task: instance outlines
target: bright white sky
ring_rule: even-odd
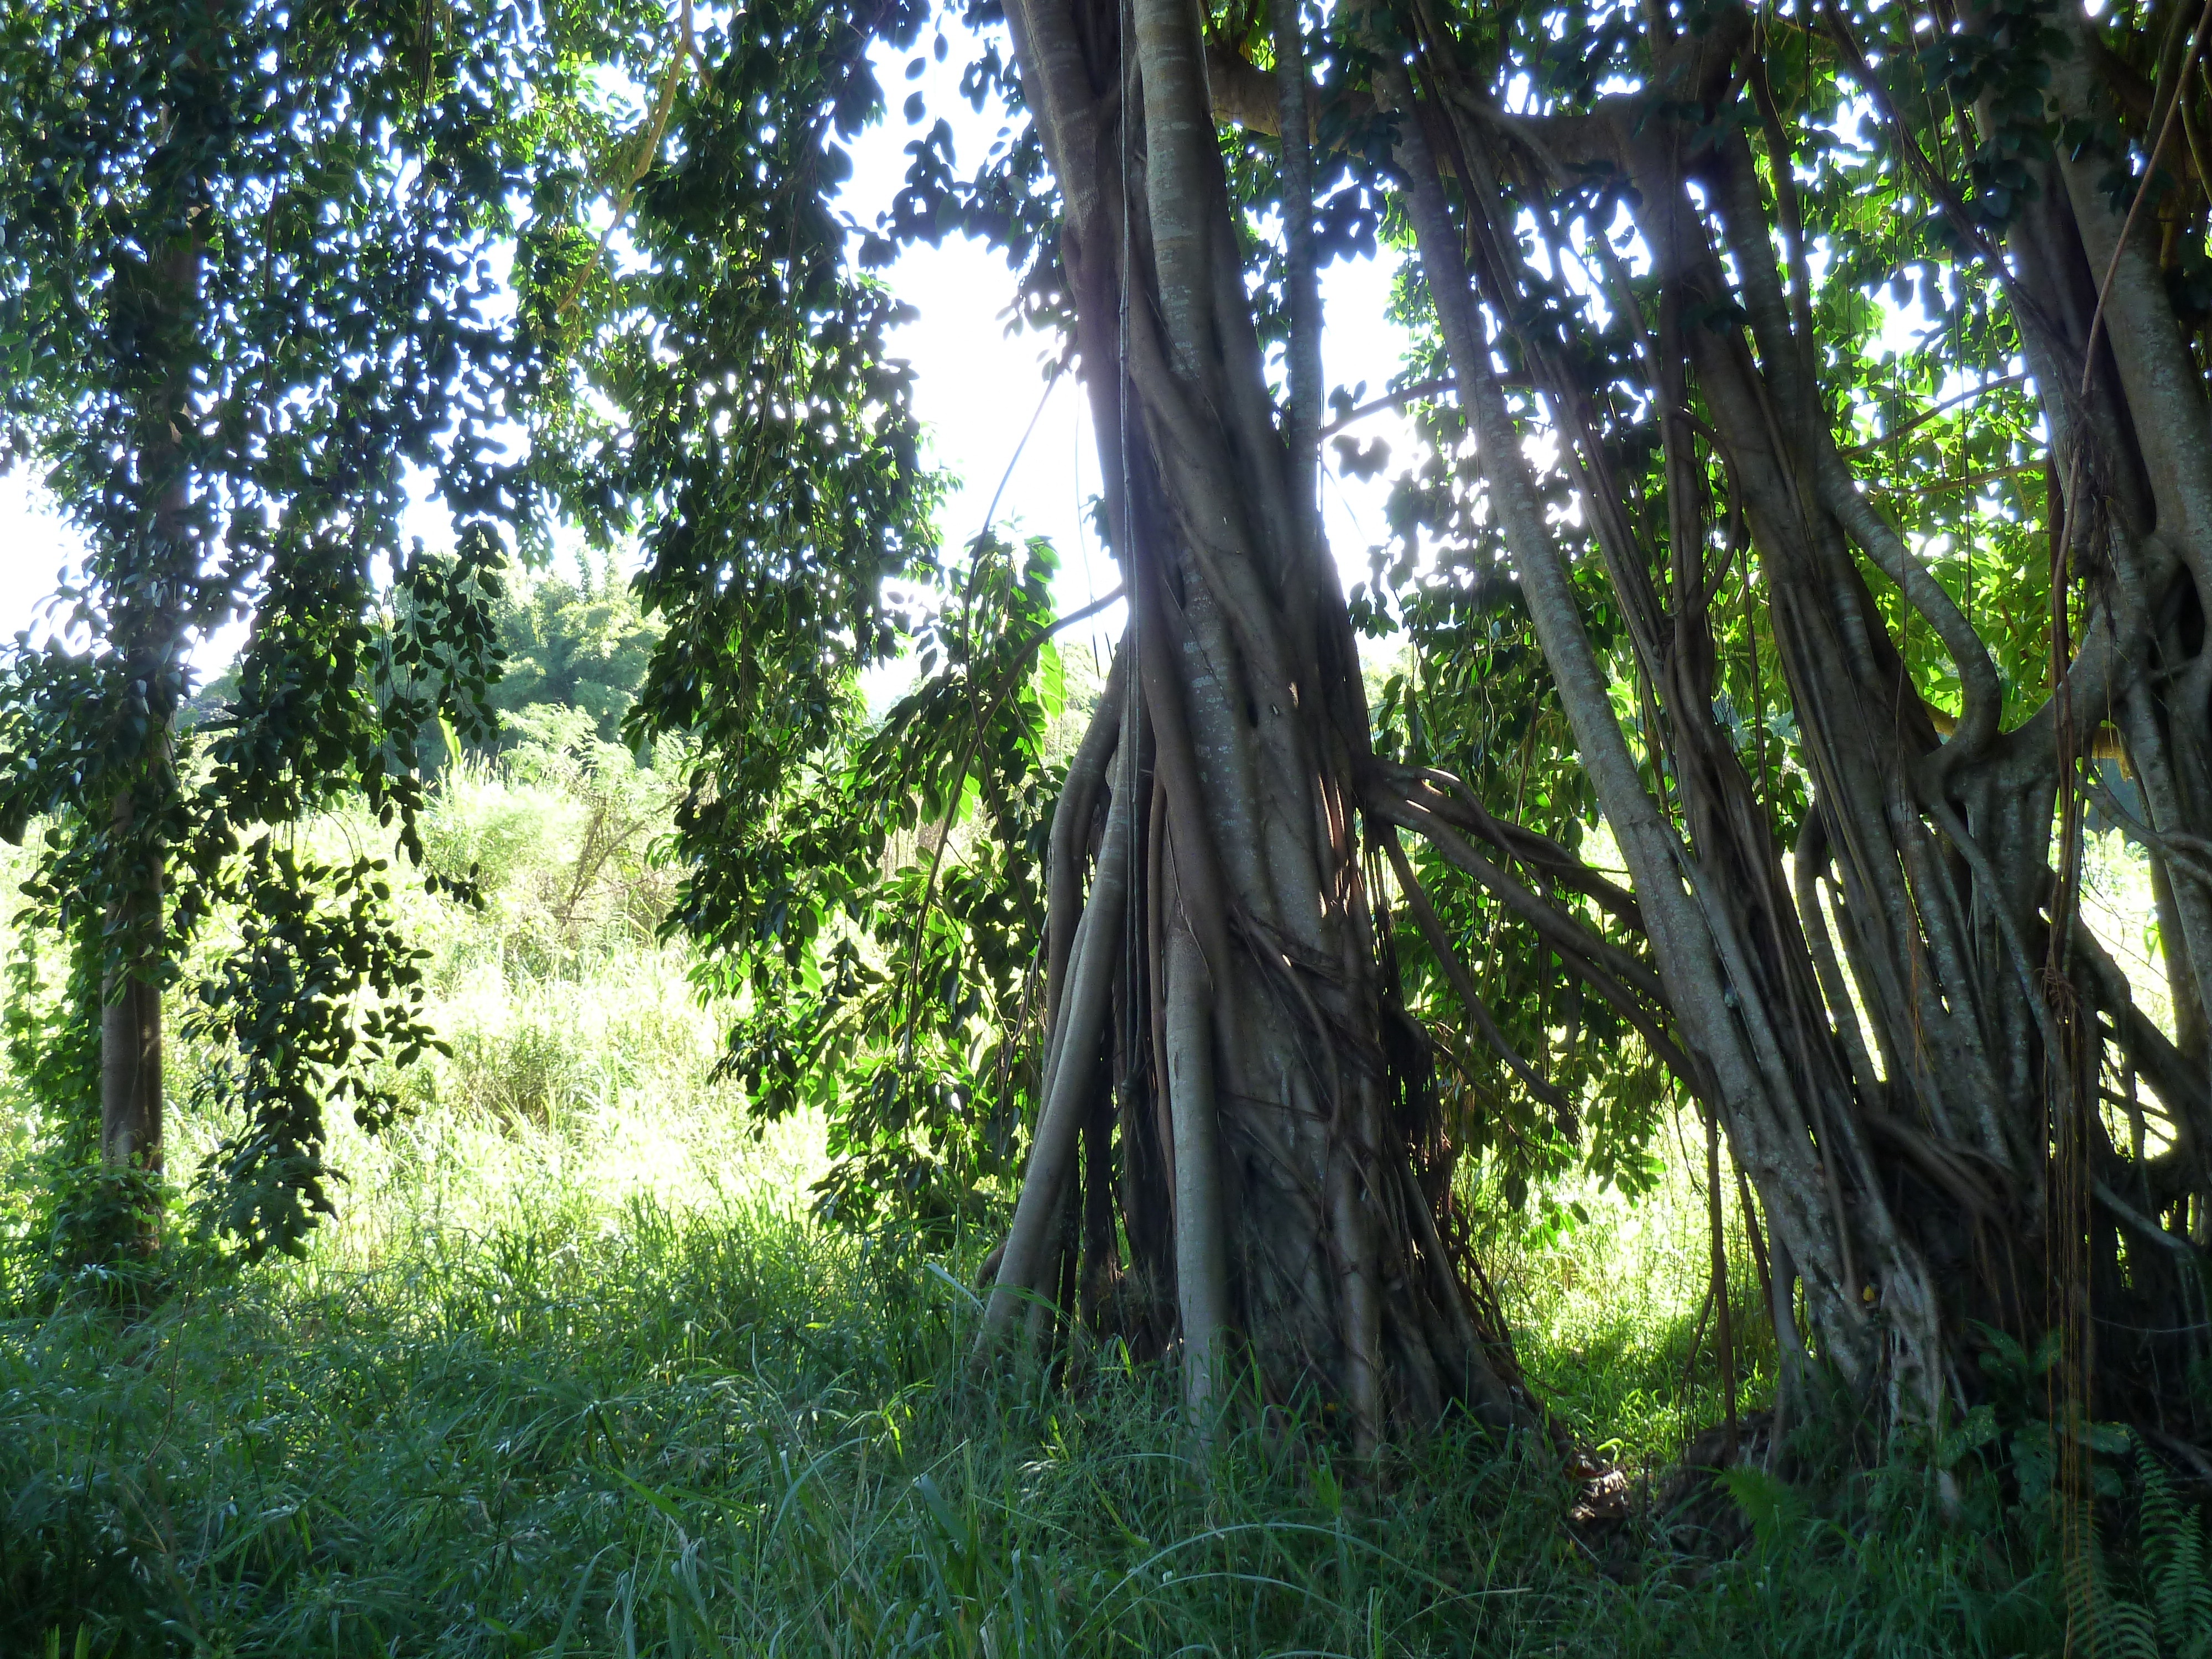
[[[895,349],[915,366],[918,411],[929,428],[934,458],[959,480],[940,517],[940,532],[951,546],[969,540],[1037,405],[1053,342],[1044,335],[1006,334],[1001,315],[1012,302],[1015,278],[1000,256],[980,244],[951,238],[940,248],[915,247],[884,276],[921,317],[897,334]],[[1117,574],[1090,533],[1083,507],[1099,485],[1084,394],[1072,380],[1055,389],[1007,485],[999,510],[1001,529],[1049,536],[1062,552],[1061,602],[1071,610],[1111,589]],[[26,628],[82,544],[36,483],[20,471],[0,477],[0,641]],[[1325,366],[1332,385],[1368,382],[1375,396],[1401,362],[1404,336],[1383,319],[1392,276],[1385,260],[1340,263],[1324,271]],[[906,125],[896,107],[914,86],[903,79],[906,54],[881,52],[878,66],[892,109],[886,122],[862,136],[842,205],[856,221],[871,224],[900,188],[908,161],[903,148],[924,130]],[[1387,476],[1370,482],[1325,479],[1323,491],[1329,538],[1349,580],[1364,574],[1368,545],[1382,538]],[[953,120],[958,173],[969,174],[987,151],[1004,118],[995,106],[976,114],[956,94],[962,52],[956,50],[919,82],[935,115]],[[1386,413],[1361,424],[1360,437],[1389,439],[1396,459],[1408,455],[1403,422]],[[1103,614],[1088,632],[1103,647],[1120,631],[1118,610]],[[236,645],[233,637],[200,653],[202,672],[210,672]],[[435,538],[434,511],[425,509],[422,532]]]
[[[50,500],[18,470],[0,478],[0,641],[11,641],[17,633],[30,625],[40,599],[53,592],[60,569],[80,544],[74,532],[52,514]]]

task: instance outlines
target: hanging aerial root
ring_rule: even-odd
[[[1123,950],[1134,807],[1133,786],[1116,790],[1095,879],[1073,942],[1067,990],[1050,1040],[1045,1065],[1044,1103],[1010,1231],[972,1358],[983,1364],[1001,1343],[1017,1304],[1039,1293],[1039,1276],[1054,1264],[1051,1255],[1061,1205],[1097,1068],[1095,1063]]]
[[[1435,767],[1380,767],[1392,791],[1462,831],[1475,834],[1503,854],[1534,872],[1540,882],[1553,884],[1589,898],[1626,926],[1640,933],[1644,928],[1634,894],[1608,879],[1555,840],[1510,819],[1496,817],[1462,778]]]
[[[1115,652],[1097,707],[1070,763],[1052,821],[1048,854],[1047,981],[1046,1019],[1048,1030],[1056,1022],[1066,971],[1083,908],[1079,869],[1097,800],[1120,736],[1129,694],[1127,649]]]
[[[1166,959],[1165,1057],[1174,1159],[1176,1261],[1186,1403],[1201,1429],[1209,1419],[1208,1407],[1221,1385],[1230,1316],[1218,1104],[1215,1087],[1212,982],[1196,941],[1182,916],[1170,923]]]
[[[1422,836],[1449,861],[1490,890],[1517,916],[1531,924],[1549,947],[1635,1029],[1657,1059],[1691,1088],[1699,1085],[1688,1058],[1662,1026],[1653,1010],[1668,1006],[1663,990],[1651,969],[1507,876],[1437,816],[1414,803],[1378,793],[1364,803],[1370,817]]]
[[[1486,1040],[1533,1095],[1553,1111],[1562,1133],[1571,1138],[1579,1133],[1579,1117],[1571,1101],[1537,1072],[1511,1043],[1498,1026],[1455,951],[1399,842],[1395,829],[1386,827],[1380,836],[1408,907],[1425,942],[1449,978],[1465,1010]]]

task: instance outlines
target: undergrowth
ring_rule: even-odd
[[[1920,1484],[1897,1476],[1875,1512],[1807,1512],[1766,1547],[1713,1559],[1650,1525],[1595,1543],[1565,1523],[1574,1492],[1551,1449],[1449,1429],[1372,1485],[1350,1480],[1297,1428],[1226,1431],[1209,1457],[1181,1443],[1160,1379],[1098,1356],[1064,1389],[1015,1376],[970,1383],[960,1359],[973,1306],[952,1277],[889,1242],[848,1240],[737,1194],[683,1214],[643,1194],[615,1204],[552,1182],[468,1229],[440,1228],[373,1271],[311,1263],[190,1284],[149,1318],[66,1312],[0,1331],[0,1651],[122,1653],[562,1655],[1549,1654],[1997,1654],[2050,1650],[2051,1616],[2036,1564],[2005,1542],[1945,1527]]]
[[[163,1299],[130,1316],[32,1292],[40,1123],[0,1076],[0,1656],[582,1656],[1521,1655],[2021,1655],[2074,1651],[2205,1658],[2212,1579],[2201,1518],[2146,1460],[2127,1516],[2143,1548],[2063,1559],[2047,1523],[1969,1456],[1920,1460],[1805,1492],[1754,1479],[1679,1513],[1651,1497],[1603,1525],[1572,1519],[1583,1493],[1560,1448],[1449,1426],[1370,1480],[1334,1464],[1311,1425],[1229,1423],[1201,1454],[1160,1376],[1095,1352],[1062,1376],[968,1376],[972,1256],[823,1230],[807,1213],[821,1129],[798,1120],[761,1139],[714,1073],[721,1018],[689,996],[683,951],[652,937],[661,883],[635,830],[653,781],[602,753],[603,774],[514,762],[454,776],[431,829],[441,857],[481,866],[492,902],[478,915],[420,898],[408,922],[433,950],[431,1016],[453,1048],[407,1078],[410,1114],[376,1139],[334,1125],[340,1212],[298,1258],[243,1267],[174,1235]],[[1492,1228],[1481,1243],[1531,1382],[1584,1453],[1656,1476],[1720,1413],[1702,1189],[1686,1156],[1636,1206],[1600,1190],[1552,1194],[1539,1221]],[[1771,1383],[1754,1261],[1733,1210],[1729,1254],[1739,1409],[1751,1413]],[[187,1170],[221,1127],[184,1121],[171,1167]]]

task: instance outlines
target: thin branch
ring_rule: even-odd
[[[1552,1109],[1563,1133],[1575,1139],[1579,1133],[1579,1115],[1567,1097],[1534,1069],[1496,1024],[1471,976],[1457,954],[1425,891],[1419,881],[1392,827],[1380,836],[1407,905],[1425,942],[1450,981],[1469,1018],[1529,1092]]]
[[[1498,895],[1515,914],[1533,925],[1547,945],[1637,1030],[1656,1057],[1694,1091],[1700,1085],[1687,1057],[1666,1034],[1640,997],[1660,1007],[1668,1006],[1661,981],[1645,964],[1591,933],[1581,923],[1544,902],[1482,857],[1450,826],[1415,803],[1378,796],[1364,803],[1370,814],[1425,837],[1446,859]]]
[[[1415,802],[1448,822],[1480,836],[1504,854],[1573,891],[1589,898],[1625,926],[1644,932],[1643,916],[1633,892],[1608,879],[1558,842],[1511,819],[1494,816],[1465,781],[1454,775],[1437,768],[1395,768],[1390,770],[1425,792]]]
[[[1358,406],[1318,430],[1318,436],[1325,440],[1370,415],[1402,407],[1408,404],[1431,398],[1442,392],[1455,389],[1455,379],[1449,375],[1427,379]]]
[[[1034,632],[1004,669],[988,709],[976,719],[952,782],[948,803],[932,853],[921,908],[915,925],[907,977],[910,1007],[901,1047],[902,1063],[911,1061],[913,1042],[921,1009],[914,990],[919,981],[923,942],[943,858],[968,776],[984,734],[1012,691],[1031,656],[1054,635],[1102,611],[1123,597],[1123,588],[1119,585],[1106,595]]]
[[[1585,957],[1660,1006],[1664,1006],[1664,993],[1656,972],[1628,952],[1606,940],[1584,923],[1548,902],[1477,852],[1431,804],[1412,799],[1379,799],[1368,803],[1370,811],[1425,838],[1449,859],[1504,900],[1510,909],[1533,925],[1556,950]]]
[[[2111,289],[2124,249],[2145,202],[2154,194],[2156,174],[2186,94],[2189,76],[2212,28],[2212,0],[2207,0],[2198,26],[2191,40],[2155,144],[2148,156],[2142,185],[2137,188],[2101,280],[2083,351],[2083,371],[2079,397],[2087,399],[2094,374],[2095,349]]]
[[[565,319],[578,298],[589,275],[605,258],[614,234],[627,220],[637,185],[657,157],[672,113],[675,95],[685,67],[696,56],[692,0],[680,0],[678,46],[664,80],[635,160],[619,189],[615,211],[601,238],[592,260],[579,266],[555,311],[556,319]]]
[[[2114,1218],[2139,1236],[2193,1261],[2197,1252],[2189,1239],[2175,1235],[2126,1202],[2102,1180],[2092,1182],[2093,1195]]]
[[[2212,854],[2212,841],[2183,833],[2157,830],[2126,810],[2094,772],[2085,775],[2081,786],[2097,802],[2100,809],[2120,823],[2130,835],[2160,851],[2173,866],[2212,891],[2212,870],[2187,854]]]
[[[1890,494],[1931,495],[1960,489],[1972,488],[2016,477],[2045,471],[2049,465],[2047,458],[1919,484],[1875,482],[1869,486],[1875,490]]]
[[[1839,449],[1838,453],[1847,459],[1876,453],[1882,446],[1899,439],[1945,412],[1992,392],[2024,385],[2029,378],[2024,372],[1977,384],[1926,409],[1903,423],[1863,443]]]
[[[1854,78],[1860,83],[1929,193],[1935,198],[1956,234],[1976,251],[1996,276],[2019,319],[2033,324],[2057,357],[2065,337],[2048,313],[2027,289],[1960,198],[1948,173],[1923,150],[1904,120],[1903,115],[1866,57],[1837,0],[1822,0],[1823,19]]]

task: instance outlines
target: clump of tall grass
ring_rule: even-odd
[[[1488,1206],[1481,1249],[1534,1391],[1599,1460],[1646,1474],[1674,1459],[1695,1433],[1725,1417],[1718,1322],[1713,1304],[1710,1225],[1703,1173],[1686,1158],[1668,1161],[1650,1190],[1633,1200],[1587,1180],[1565,1185],[1532,1218]],[[1728,1360],[1742,1414],[1772,1396],[1776,1353],[1754,1252],[1724,1164],[1724,1231],[1732,1340]]]
[[[1059,1376],[968,1375],[969,1259],[931,1260],[901,1240],[825,1231],[804,1202],[818,1146],[751,1143],[740,1125],[617,1092],[586,1121],[514,1122],[447,1100],[352,1158],[354,1188],[303,1260],[184,1278],[174,1298],[135,1322],[81,1311],[0,1328],[0,1652],[185,1653],[246,1655],[1156,1655],[2001,1654],[2054,1650],[2051,1598],[2034,1558],[1946,1525],[1924,1481],[1899,1475],[1882,1502],[1791,1513],[1756,1550],[1715,1559],[1646,1516],[1606,1531],[1570,1522],[1577,1486],[1548,1443],[1499,1443],[1455,1425],[1363,1481],[1297,1425],[1231,1425],[1209,1455],[1179,1429],[1173,1388],[1104,1352]],[[1604,1369],[1531,1326],[1522,1338],[1534,1374]],[[1603,1212],[1564,1247],[1595,1251]],[[1546,1291],[1557,1312],[1573,1297],[1564,1274]]]

